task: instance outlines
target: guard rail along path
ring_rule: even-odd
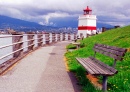
[[[25,34],[21,33],[17,33],[2,35],[0,35],[0,74],[2,74],[4,72],[10,67],[29,53],[39,48],[40,47],[53,43],[60,41],[68,40],[72,40],[75,39],[76,35],[77,34],[73,34],[67,33],[69,34],[61,33],[40,33],[28,32]]]
[[[118,73],[119,72],[115,69],[116,61],[122,61],[125,54],[127,50],[127,49],[115,47],[113,46],[109,46],[101,44],[95,44],[93,49],[94,51],[95,52],[93,58],[92,56],[87,58],[81,58],[77,57],[76,60],[86,69],[89,74],[100,76],[100,75],[103,76],[102,86],[102,90],[105,91],[107,90],[107,77],[109,76],[113,76],[113,75]],[[109,56],[109,57],[114,59],[114,61],[113,66],[109,66],[102,62],[96,59],[96,54],[97,52],[104,55]]]

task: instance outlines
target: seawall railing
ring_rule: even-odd
[[[36,34],[29,32],[26,34],[20,34],[4,35],[0,35],[0,74],[1,74],[13,65],[19,60],[21,59],[29,53],[39,48],[40,47],[54,43],[61,41],[69,40],[73,40],[76,39],[76,34],[71,34],[59,33],[55,34],[57,33],[38,33]]]

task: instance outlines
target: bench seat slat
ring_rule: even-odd
[[[94,68],[96,67],[95,64],[92,63],[91,59],[87,58],[87,60],[84,59],[86,58],[82,58],[83,61],[85,65],[87,65],[94,73],[95,74],[101,74],[99,73],[101,72]],[[88,72],[89,72],[89,71],[88,70]]]
[[[106,74],[107,76],[107,71],[106,73],[103,69],[102,70],[100,66],[97,65],[99,64],[97,64],[92,61],[88,62],[86,60],[89,58],[85,59],[87,65],[89,64],[91,67],[93,71],[94,69],[95,74],[97,75]],[[91,60],[91,59],[90,58],[90,60]]]
[[[91,57],[89,58],[76,58],[79,63],[82,63],[80,64],[84,66],[83,67],[91,74],[96,75],[104,75],[109,76],[113,75],[117,73],[117,72],[118,71],[113,68],[104,64],[104,63],[97,61]]]
[[[106,72],[105,72],[101,69],[100,68],[97,64],[93,62],[90,58],[83,58],[81,59],[84,59],[85,63],[86,61],[86,65],[89,64],[92,69],[95,70],[95,74],[102,74],[102,73],[106,74]],[[89,61],[89,62],[88,63],[88,61]]]
[[[90,68],[82,62],[82,59],[78,58],[76,58],[77,60],[83,67],[87,69],[88,72],[89,70],[89,73],[94,74],[96,74],[90,69],[92,68]]]
[[[90,62],[91,67],[97,71],[96,73],[95,71],[95,74],[100,75],[113,75],[114,73],[107,69],[103,66],[96,62],[91,59],[92,58],[84,58],[84,59],[86,62],[86,64],[88,59],[90,60],[89,64]]]
[[[92,57],[88,57],[90,58],[94,61],[98,63],[108,69],[115,74],[119,73],[118,72],[115,68],[109,66],[98,60]]]

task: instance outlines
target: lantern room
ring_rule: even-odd
[[[87,14],[91,15],[92,14],[92,10],[87,6],[87,8],[82,11],[84,11],[84,15],[88,15]]]

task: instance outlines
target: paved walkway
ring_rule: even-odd
[[[50,46],[44,47],[41,48],[33,52],[28,55],[18,63],[8,72],[5,75],[1,76],[0,77],[0,92],[79,92],[79,90],[76,84],[76,82],[74,78],[71,73],[67,72],[65,66],[63,59],[65,51],[65,46],[69,43],[66,41],[62,42],[60,42]]]

